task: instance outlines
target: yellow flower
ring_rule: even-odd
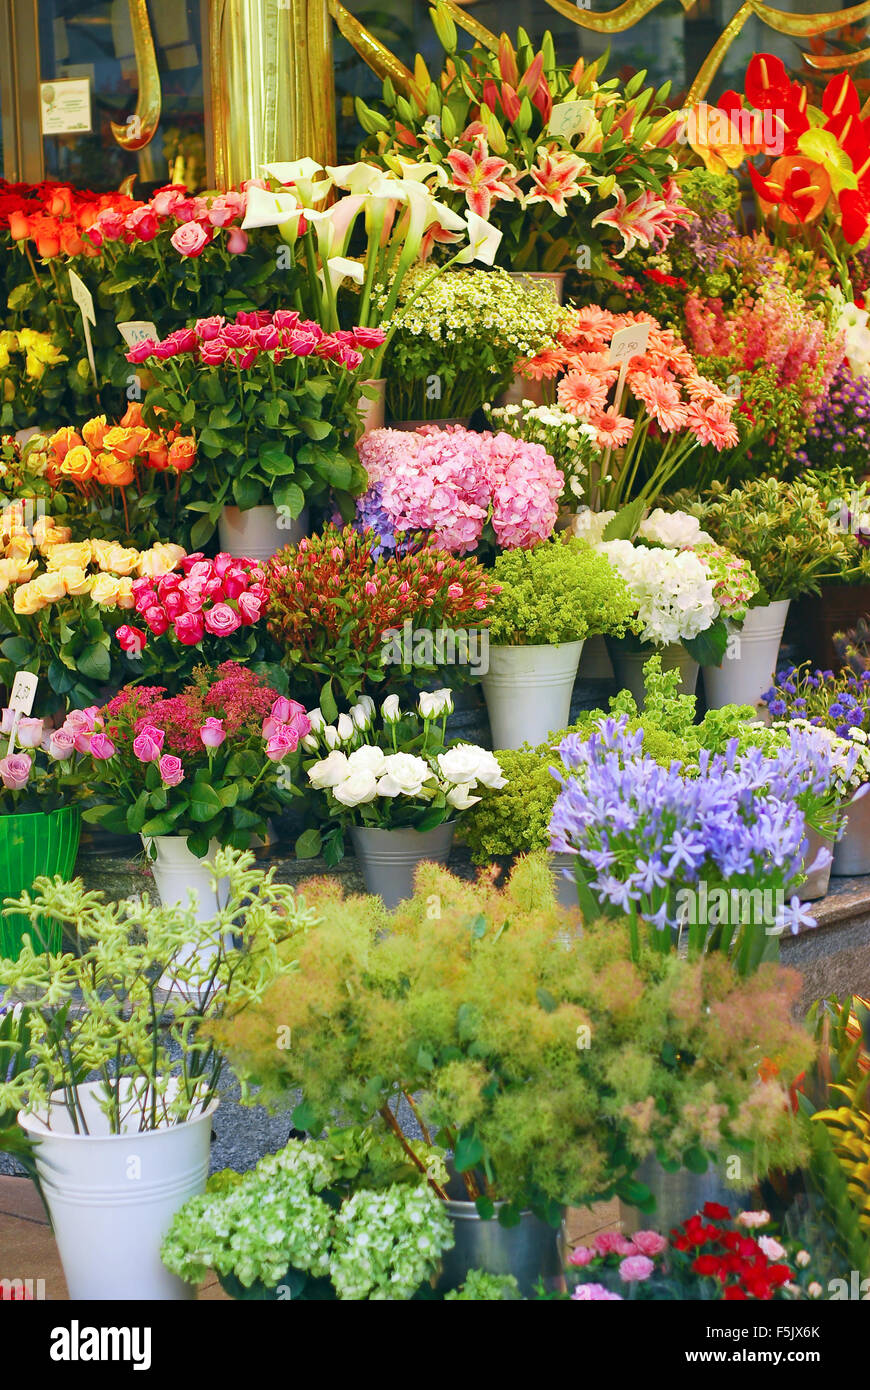
[[[101,606],[108,607],[116,607],[121,580],[110,574],[100,573],[94,578],[90,591],[93,602]]]
[[[18,531],[11,536],[5,548],[5,558],[27,561],[30,557],[33,548],[29,534],[25,531]]]
[[[33,380],[40,380],[45,371],[45,364],[34,354],[28,351],[25,362],[26,375]]]
[[[69,543],[72,533],[69,527],[56,525],[53,516],[44,516],[37,519],[32,528],[31,532],[34,543],[41,549],[56,545]]]
[[[150,550],[142,553],[139,560],[138,571],[140,577],[160,578],[177,567],[178,562],[186,553],[184,548],[172,543],[158,542],[153,545]]]
[[[4,371],[8,368],[10,361],[10,356],[8,350],[4,345],[0,344],[0,371]]]
[[[65,592],[72,596],[79,596],[88,592],[93,582],[92,577],[87,575],[84,569],[74,564],[69,564],[63,566],[58,572],[58,577],[62,580]]]
[[[5,330],[0,333],[0,345],[8,352],[14,352],[18,350],[18,335],[14,332],[10,330]]]
[[[47,569],[52,570],[57,570],[67,565],[72,565],[84,569],[91,563],[92,545],[89,539],[75,543],[67,543],[44,545],[42,549],[45,556]]]
[[[125,576],[118,579],[118,588],[117,607],[124,609],[131,609],[135,607],[135,600],[132,589],[133,581],[131,577]]]
[[[96,555],[94,557],[101,570],[106,570],[120,576],[131,575],[140,561],[140,553],[138,549],[124,547],[118,543],[112,543],[102,558]]]
[[[62,573],[58,572],[44,572],[32,581],[32,586],[38,595],[47,603],[55,602],[65,596],[66,588]]]
[[[21,585],[16,589],[13,602],[13,607],[16,614],[30,616],[40,611],[47,606],[48,602],[37,589],[37,580]]]
[[[19,584],[32,578],[38,566],[38,560],[27,561],[17,558],[0,559],[0,593],[4,592],[12,584]]]

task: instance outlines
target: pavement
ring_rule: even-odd
[[[0,1176],[0,1279],[33,1280],[34,1296],[50,1301],[68,1301],[69,1297],[56,1245],[45,1211],[35,1188],[27,1178]],[[619,1221],[618,1203],[614,1201],[589,1208],[569,1210],[567,1224],[567,1243],[569,1248],[588,1240],[599,1231],[618,1229]],[[197,1292],[200,1300],[231,1302],[212,1273]]]

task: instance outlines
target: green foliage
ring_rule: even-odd
[[[511,1275],[495,1275],[479,1269],[473,1269],[468,1271],[465,1281],[458,1289],[449,1291],[445,1295],[445,1301],[521,1301],[521,1296],[516,1279]]]
[[[499,1218],[508,1223],[527,1206],[555,1222],[562,1203],[581,1204],[632,1191],[629,1180],[636,1163],[653,1150],[667,1160],[693,1162],[696,1155],[741,1152],[747,1173],[797,1162],[803,1150],[787,1101],[787,1081],[806,1065],[813,1047],[788,1014],[800,982],[796,974],[766,963],[748,980],[740,980],[721,956],[692,962],[643,950],[633,964],[627,934],[606,924],[585,923],[582,939],[576,934],[576,916],[558,909],[545,860],[534,855],[518,863],[504,892],[496,890],[489,875],[472,885],[431,864],[418,869],[415,896],[390,915],[372,898],[344,899],[335,882],[316,881],[305,894],[318,923],[299,944],[297,974],[275,982],[266,995],[211,1031],[246,1084],[258,1086],[257,1099],[283,1104],[302,1091],[305,1126],[313,1135],[332,1125],[382,1123],[396,1132],[395,1108],[401,1096],[412,1097],[427,1143],[452,1153],[470,1200],[509,1202]],[[764,1058],[779,1070],[773,1079],[758,1081]],[[291,1046],[275,1049],[276,1029],[288,1028]]]
[[[625,583],[605,558],[582,540],[559,536],[528,549],[517,549],[498,555],[490,575],[502,589],[493,606],[490,624],[490,639],[497,645],[539,645],[578,641],[593,633],[623,635],[635,609]]]

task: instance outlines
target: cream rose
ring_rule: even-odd
[[[89,592],[92,582],[92,577],[86,574],[85,570],[78,566],[72,564],[64,566],[58,573],[63,582],[65,593],[71,596],[79,596]]]
[[[348,774],[348,760],[345,754],[336,749],[325,759],[314,765],[308,772],[309,781],[317,789],[332,787],[345,780]]]
[[[38,591],[36,587],[36,580],[18,587],[15,592],[13,606],[15,613],[24,616],[30,616],[40,611],[47,606],[47,601]]]
[[[362,768],[353,772],[343,781],[333,787],[333,795],[343,806],[352,807],[374,800],[378,792],[377,780],[371,771]]]
[[[499,764],[493,754],[475,745],[461,744],[438,756],[439,769],[443,778],[448,782],[472,786],[481,785],[492,788],[499,788],[507,785]]]
[[[65,566],[74,566],[85,570],[92,560],[92,549],[90,540],[80,542],[48,545],[44,547],[47,569],[54,571],[59,570]]]
[[[383,772],[386,756],[381,748],[371,745],[364,745],[350,754],[347,760],[348,770],[352,772],[362,769],[370,771],[378,777]]]
[[[432,778],[431,769],[425,760],[410,754],[398,753],[385,757],[383,774],[378,783],[378,791],[381,796],[420,796],[425,783]]]
[[[114,607],[117,603],[120,580],[114,576],[106,573],[100,573],[95,577],[90,591],[93,602],[104,607]]]
[[[44,572],[33,581],[33,588],[46,603],[58,602],[67,592],[62,572]]]

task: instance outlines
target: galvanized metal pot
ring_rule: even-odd
[[[388,909],[394,909],[399,902],[412,896],[414,889],[414,875],[417,865],[425,861],[446,864],[452,844],[455,822],[446,822],[432,830],[421,832],[414,829],[383,829],[367,827],[351,827],[351,838],[367,891],[381,897]]]
[[[799,890],[799,896],[802,901],[816,901],[827,895],[831,871],[831,862],[829,858],[828,863],[809,872]],[[806,862],[810,866],[821,849],[833,850],[833,842],[812,828],[807,827],[807,836],[809,844]]]
[[[627,1236],[643,1229],[651,1229],[666,1234],[696,1212],[701,1210],[706,1202],[717,1202],[728,1208],[733,1215],[751,1205],[751,1192],[728,1187],[716,1166],[710,1166],[705,1174],[694,1174],[684,1168],[672,1173],[665,1170],[655,1157],[647,1157],[636,1172],[635,1177],[652,1191],[656,1204],[654,1213],[645,1213],[620,1201],[620,1223]]]
[[[838,876],[856,876],[870,874],[870,791],[855,800],[850,801],[844,809],[846,827],[843,836],[834,846],[831,873]]]
[[[495,1217],[483,1221],[472,1201],[446,1200],[446,1210],[454,1226],[455,1245],[442,1256],[443,1271],[436,1286],[442,1290],[454,1289],[464,1282],[470,1270],[478,1268],[494,1275],[514,1275],[524,1298],[532,1298],[539,1277],[550,1287],[558,1285],[562,1275],[559,1244],[561,1232],[553,1228],[529,1211],[522,1214],[518,1226],[503,1227]]]
[[[607,645],[618,684],[632,694],[640,712],[644,709],[646,694],[646,687],[643,672],[644,664],[654,655],[660,656],[662,672],[677,668],[680,676],[680,684],[678,693],[694,695],[697,683],[699,667],[681,643],[675,643],[660,647],[647,643],[643,648],[630,644],[624,639],[607,638]]]

